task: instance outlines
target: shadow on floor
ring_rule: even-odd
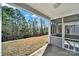
[[[48,45],[43,55],[44,56],[79,56],[79,54],[72,52],[69,51],[62,48],[57,47],[53,45]]]

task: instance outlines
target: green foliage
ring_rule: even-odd
[[[41,28],[39,28],[37,19],[35,18],[27,20],[29,21],[27,22],[23,14],[21,14],[21,13],[18,9],[14,9],[10,7],[4,6],[2,6],[2,41],[13,40],[21,38],[24,38],[32,36],[40,35],[41,33],[41,35],[46,34],[47,34],[48,30],[49,29],[45,28],[45,24],[43,20],[41,18],[40,20],[40,24]],[[40,29],[40,33],[39,35],[39,31]]]

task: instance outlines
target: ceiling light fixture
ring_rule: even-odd
[[[58,8],[60,5],[60,3],[54,3],[53,6],[54,8]]]

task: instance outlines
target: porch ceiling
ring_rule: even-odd
[[[31,12],[44,17],[48,19],[53,18],[51,19],[55,19],[61,17],[75,14],[79,14],[79,3],[59,3],[61,4],[57,3],[25,3],[24,5],[20,4],[19,5],[21,7],[30,11],[31,11]],[[17,5],[19,4],[15,4]],[[28,8],[27,9],[27,7],[28,7]],[[30,8],[29,9],[29,7],[30,7]]]

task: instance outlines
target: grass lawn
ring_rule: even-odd
[[[10,41],[4,42],[2,42],[2,55],[5,56],[25,56],[30,54],[37,50],[41,47],[47,43],[48,37],[47,35],[43,35],[45,36],[33,37],[23,39]]]

